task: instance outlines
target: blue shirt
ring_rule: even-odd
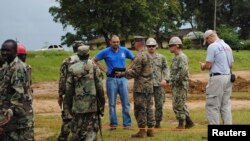
[[[207,50],[207,54],[206,61],[209,62],[213,63],[213,64],[210,70],[210,74],[213,73],[219,73],[226,74],[230,74],[230,64],[231,66],[234,60],[233,59],[232,51],[228,44],[227,44],[222,40],[216,40],[216,41],[208,46]]]
[[[114,67],[121,68],[125,68],[126,66],[126,58],[128,58],[132,60],[134,59],[134,56],[131,51],[130,51],[125,47],[119,46],[118,51],[116,52],[111,48],[113,47],[108,47],[100,51],[95,57],[98,61],[104,59],[108,69],[108,75],[110,75]]]

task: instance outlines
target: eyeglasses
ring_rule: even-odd
[[[146,47],[151,48],[157,47],[154,45],[149,45]]]

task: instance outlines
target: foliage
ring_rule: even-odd
[[[240,49],[239,39],[239,35],[238,34],[232,27],[226,25],[222,25],[217,29],[220,39],[221,37],[224,41],[225,39],[225,42],[229,44],[229,46],[233,49],[238,49],[236,50]]]
[[[240,37],[243,39],[247,39],[250,38],[250,23],[249,21],[250,17],[250,13],[249,9],[250,5],[250,1],[248,0],[216,0],[217,1],[216,14],[216,25],[221,26],[219,25],[226,24],[227,24],[235,28],[239,28]],[[206,1],[207,0],[191,0],[193,1],[187,0],[180,0],[182,14],[182,18],[184,22],[188,22],[193,25],[192,27],[202,31],[204,31],[207,29],[214,29],[214,16],[215,4],[215,0]]]
[[[180,27],[180,19],[181,21],[180,12],[180,6],[179,1],[173,0],[148,0],[148,3],[150,11],[151,16],[150,16],[152,19],[150,21],[151,24],[147,27],[151,29],[152,29],[152,33],[155,35],[155,39],[156,39],[159,46],[160,47],[162,47],[162,43],[166,38],[172,36],[170,35],[177,31],[178,27]]]
[[[190,49],[191,47],[192,40],[190,38],[186,37],[184,37],[183,40],[183,48],[186,49]]]
[[[54,17],[54,21],[62,23],[63,27],[72,26],[76,32],[75,34],[69,33],[62,37],[63,43],[68,45],[72,44],[73,40],[78,40],[84,37],[88,41],[97,37],[103,36],[105,38],[106,44],[109,44],[109,39],[111,35],[116,34],[120,36],[125,39],[130,35],[144,35],[149,36],[155,33],[158,37],[159,32],[164,29],[166,31],[171,30],[176,28],[175,23],[180,19],[178,15],[179,11],[178,8],[179,4],[178,1],[172,0],[125,0],[127,1],[119,0],[115,1],[107,0],[106,1],[100,0],[95,0],[91,1],[87,0],[57,0],[60,6],[54,6],[50,7],[49,11],[52,15]]]
[[[244,40],[240,41],[241,50],[242,49],[250,50],[250,39],[246,40]]]

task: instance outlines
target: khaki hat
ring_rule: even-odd
[[[82,46],[79,46],[77,50],[77,54],[82,55],[87,55],[89,52],[89,46],[85,45],[80,45]]]
[[[214,30],[207,30],[204,34],[203,36],[204,40],[203,45],[207,44],[206,43],[206,41],[207,37],[217,32],[213,31]]]
[[[156,47],[157,43],[156,40],[153,38],[148,38],[146,42],[146,46],[155,45]]]
[[[182,43],[181,39],[179,37],[175,36],[171,38],[169,42],[169,45],[181,45]]]

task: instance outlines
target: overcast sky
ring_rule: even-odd
[[[50,7],[57,4],[54,0],[0,0],[0,45],[7,39],[12,39],[17,40],[25,45],[28,50],[35,50],[40,48],[44,46],[46,42],[53,44],[60,44],[61,36],[65,34],[69,29],[63,30],[61,23],[55,23],[52,16],[48,11]]]

